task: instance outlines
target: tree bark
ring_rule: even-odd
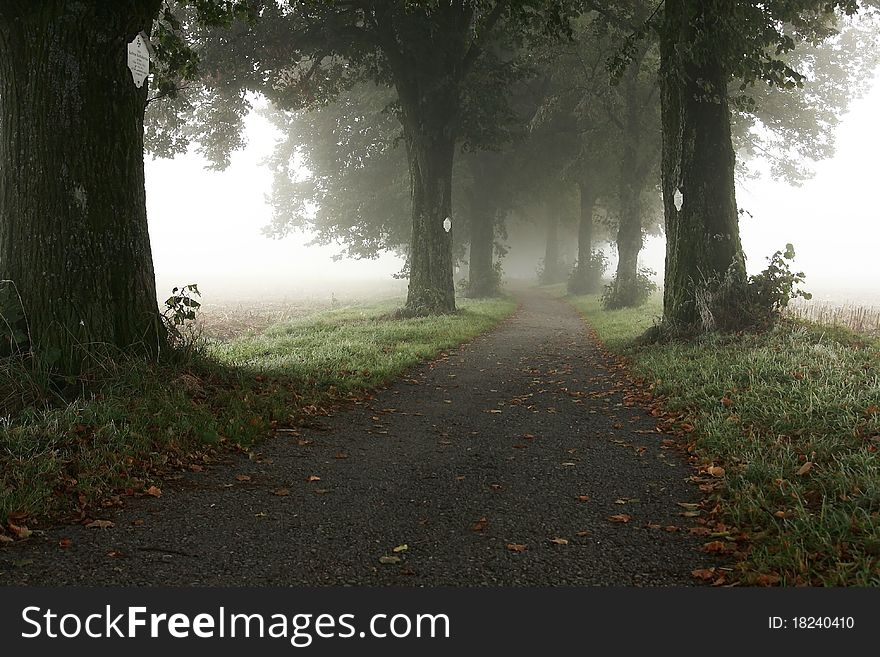
[[[593,261],[593,214],[597,198],[593,185],[588,181],[584,180],[578,184],[580,205],[580,214],[578,227],[577,264],[573,275],[568,284],[568,291],[572,294],[589,294],[598,291],[601,281],[602,272]]]
[[[558,209],[555,203],[549,203],[546,219],[546,236],[543,283],[548,284],[559,283],[562,279],[558,233],[559,219]]]
[[[495,279],[493,258],[494,246],[494,213],[492,208],[482,201],[482,195],[477,191],[471,205],[471,210],[469,270],[468,297],[488,297],[497,294],[497,283]]]
[[[590,183],[583,180],[579,185],[580,203],[580,213],[578,231],[578,269],[585,273],[592,257],[593,215],[597,197]]]
[[[420,315],[451,312],[455,311],[453,240],[452,230],[447,231],[444,224],[447,218],[452,222],[452,175],[456,139],[442,129],[430,131],[421,129],[405,129],[411,181],[413,226],[409,256],[410,274],[406,307],[411,313]]]
[[[667,243],[664,300],[664,320],[673,325],[693,326],[699,319],[697,299],[701,286],[731,274],[734,284],[745,284],[745,263],[740,241],[734,179],[735,156],[730,133],[730,111],[726,92],[728,79],[719,45],[724,42],[717,20],[717,12],[723,9],[717,0],[667,0],[661,44],[662,72],[662,117],[663,131],[662,179]],[[676,190],[681,192],[683,201],[680,211],[675,207]],[[699,57],[687,54],[698,51]]]
[[[638,256],[642,246],[641,197],[645,182],[639,166],[638,155],[642,131],[638,93],[638,82],[639,66],[631,65],[624,82],[625,88],[625,109],[624,124],[626,128],[621,152],[618,195],[620,213],[616,243],[618,254],[618,261],[615,280],[618,306],[636,306],[638,294],[636,289],[638,270]]]
[[[624,306],[631,305],[635,302],[625,299],[634,293],[637,282],[638,256],[642,247],[642,235],[640,201],[640,190],[630,181],[626,181],[621,184],[620,197],[620,216],[616,242],[618,257],[615,282],[621,302]]]
[[[32,347],[63,370],[76,371],[94,348],[102,344],[126,350],[136,345],[155,353],[162,337],[146,216],[143,152],[143,119],[148,85],[137,89],[127,66],[127,45],[140,30],[148,34],[160,0],[124,0],[116,2],[49,1],[5,3],[0,13],[0,278],[11,281],[20,296]]]

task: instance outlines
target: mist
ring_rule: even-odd
[[[214,172],[195,150],[173,159],[146,159],[146,182],[149,222],[159,298],[180,284],[198,283],[206,303],[267,299],[338,298],[353,299],[364,293],[398,297],[406,292],[406,280],[393,277],[404,266],[404,257],[388,252],[376,259],[335,258],[342,250],[340,245],[308,245],[315,235],[303,230],[282,239],[270,239],[260,231],[271,222],[272,209],[266,201],[273,179],[264,163],[281,134],[256,110],[246,118],[246,148],[233,154],[229,168]],[[759,159],[751,168],[762,177],[737,181],[737,199],[741,210],[741,236],[750,274],[764,268],[768,256],[792,242],[796,252],[795,266],[806,273],[805,286],[818,301],[880,305],[875,260],[880,237],[880,216],[876,201],[876,153],[880,151],[880,133],[874,124],[880,111],[880,87],[875,74],[864,97],[855,100],[836,131],[837,148],[834,157],[814,164],[815,176],[799,187],[772,179]],[[502,265],[509,278],[524,280],[533,278],[544,248],[540,227],[512,225],[509,252]],[[665,253],[664,236],[647,236],[638,263],[655,271],[662,283]],[[608,273],[613,272],[617,257],[613,244],[602,246],[609,258]]]

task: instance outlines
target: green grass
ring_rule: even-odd
[[[143,492],[151,478],[164,471],[215,459],[219,448],[248,444],[271,435],[273,427],[294,423],[298,417],[383,384],[419,363],[485,332],[514,311],[515,303],[506,299],[478,301],[462,300],[457,314],[426,318],[392,319],[395,302],[323,312],[293,322],[273,326],[262,333],[224,342],[211,342],[186,364],[150,364],[135,360],[108,362],[66,385],[65,395],[53,392],[47,374],[23,361],[10,359],[0,363],[0,515],[0,526],[26,518],[29,524],[78,513],[82,508],[121,493]]]
[[[762,335],[708,335],[692,341],[636,346],[634,341],[660,312],[657,304],[634,310],[604,312],[595,296],[571,299],[609,348],[627,357],[636,376],[655,383],[654,393],[666,397],[666,409],[683,413],[693,428],[697,452],[704,463],[722,464],[726,471],[720,499],[724,522],[751,535],[750,548],[739,565],[742,582],[754,582],[760,573],[787,584],[880,586],[880,378],[880,344],[842,329],[789,321]]]

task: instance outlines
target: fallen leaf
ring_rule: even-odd
[[[609,517],[612,522],[621,523],[627,523],[631,521],[632,517],[627,514],[616,514]]]
[[[701,505],[698,503],[690,503],[678,502],[677,505],[686,509],[696,509],[700,508]]]
[[[774,513],[774,517],[775,516],[779,518],[785,518],[787,513],[783,510],[779,510]]]
[[[159,498],[162,494],[161,489],[155,486],[150,486],[145,492],[147,495]]]
[[[664,526],[664,531],[672,533],[673,532],[681,531],[680,530],[679,526],[669,525],[665,527]]]
[[[8,528],[20,539],[26,539],[32,535],[32,531],[27,527],[23,525],[16,525],[9,521]]]
[[[562,462],[561,465],[565,467],[574,467],[576,464],[572,462]]]
[[[586,502],[590,501],[590,496],[588,495],[581,495],[577,496],[578,501],[582,502]]]
[[[85,525],[86,528],[98,528],[103,529],[110,528],[114,527],[114,522],[107,520],[102,520],[98,519],[90,522]]]
[[[814,463],[807,461],[797,470],[796,474],[800,476],[807,475],[805,474],[809,473]]]
[[[325,494],[330,492],[330,490],[328,489],[316,489],[312,492],[315,494]]]
[[[523,544],[509,543],[505,546],[508,550],[519,553],[523,552],[527,550],[527,545]]]
[[[402,561],[401,557],[395,556],[379,556],[379,562],[386,565],[397,564]]]
[[[285,488],[280,488],[273,491],[273,495],[282,497],[284,496],[288,496],[290,493],[289,489]]]
[[[576,535],[580,537],[586,537],[591,535],[591,532],[588,530],[580,530],[582,531],[578,531]]]
[[[345,453],[341,452],[335,454],[334,458],[340,460],[349,458],[349,455]]]
[[[725,472],[725,468],[718,466],[709,466],[705,471],[712,476],[716,477],[720,477],[724,476]]]
[[[568,545],[569,543],[568,539],[562,538],[557,537],[555,538],[550,539],[550,543],[551,542],[558,545]]]
[[[122,552],[117,550],[116,550],[114,550],[107,553],[107,556],[113,558],[119,558],[127,556]]]
[[[5,544],[14,542],[14,539],[4,534],[0,534],[0,544]]]
[[[62,538],[64,539],[60,539],[58,544],[60,548],[65,549],[70,548],[72,545],[72,540],[68,538]]]
[[[308,482],[313,482],[320,481],[321,477],[314,475],[310,475],[307,479]]]
[[[501,484],[493,483],[494,484],[490,484],[490,489],[494,491],[499,491],[503,488]]]
[[[760,586],[772,586],[778,584],[781,580],[781,576],[775,573],[760,574],[756,579],[756,584]]]
[[[483,517],[478,520],[471,526],[471,530],[476,532],[480,532],[485,530],[488,526],[488,522],[487,518]]]
[[[721,541],[712,541],[704,544],[703,549],[707,552],[723,552],[725,549],[725,543]]]
[[[647,528],[656,530],[657,529],[662,529],[661,525],[654,523],[648,523],[646,526]]]
[[[298,440],[297,441],[297,445],[301,447],[307,446],[311,444],[312,444],[313,441],[305,439],[300,439]]]
[[[397,553],[403,552],[409,549],[407,544],[402,544],[397,546],[392,549],[392,552]]]
[[[251,477],[247,475],[236,475],[235,479],[240,482],[249,482],[251,479]]]
[[[691,571],[691,575],[696,578],[706,581],[715,578],[715,568],[709,568],[707,569],[696,569]]]

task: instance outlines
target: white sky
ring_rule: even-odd
[[[382,283],[390,289],[403,289],[401,282],[390,278],[403,264],[391,254],[377,261],[331,260],[339,247],[305,247],[310,236],[301,234],[278,240],[268,239],[259,231],[271,221],[271,209],[264,199],[271,186],[271,173],[261,162],[271,151],[277,135],[266,120],[254,115],[248,118],[249,147],[233,156],[231,166],[224,172],[205,171],[203,159],[192,154],[171,160],[146,160],[148,212],[160,298],[175,285],[198,282],[206,301],[228,298],[271,298],[354,294]],[[741,220],[742,239],[751,272],[763,268],[766,256],[792,242],[797,253],[796,267],[807,272],[807,288],[821,298],[880,305],[880,205],[878,201],[880,145],[880,85],[874,84],[870,92],[854,103],[838,129],[836,157],[816,165],[817,176],[799,188],[767,179],[746,182],[738,187],[738,204],[752,215]],[[642,255],[642,263],[660,271],[663,265],[663,239],[651,239]]]

